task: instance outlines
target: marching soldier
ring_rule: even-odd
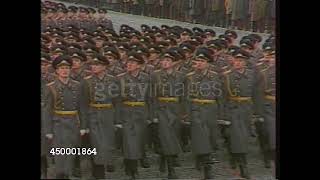
[[[149,114],[150,95],[149,92],[150,80],[149,75],[141,71],[141,67],[144,63],[143,58],[133,51],[128,54],[127,72],[118,75],[120,83],[121,91],[121,120],[116,126],[123,129],[123,149],[125,169],[126,175],[130,176],[133,179],[135,179],[137,174],[137,166],[138,160],[142,159],[144,155],[145,137],[147,121]]]
[[[51,57],[47,54],[46,53],[42,53],[41,60],[41,78],[45,84],[49,83],[53,81],[54,81],[55,77],[55,75],[49,71],[51,67]]]
[[[177,177],[174,167],[175,158],[181,151],[179,136],[180,122],[182,118],[181,110],[182,106],[180,103],[182,100],[183,88],[184,78],[183,73],[175,70],[174,67],[179,63],[177,57],[176,53],[173,51],[166,51],[163,56],[161,60],[161,69],[154,72],[151,76],[153,94],[154,118],[152,119],[158,119],[159,125],[159,135],[161,146],[160,166],[159,168],[161,172],[164,172],[166,163],[168,167],[168,179],[176,179]]]
[[[205,179],[211,179],[213,178],[211,170],[212,170],[211,164],[213,163],[210,156],[214,151],[216,147],[217,136],[218,126],[218,119],[219,112],[222,107],[222,100],[223,95],[222,90],[222,84],[219,75],[215,72],[209,70],[209,63],[212,59],[208,50],[204,49],[200,49],[195,53],[194,68],[196,70],[186,75],[186,85],[188,89],[186,94],[189,106],[189,118],[191,122],[191,139],[192,151],[196,156],[197,161],[200,162],[201,166],[204,167],[204,175]]]
[[[86,57],[84,53],[78,50],[72,50],[70,51],[69,52],[69,56],[71,57],[72,63],[72,68],[70,74],[70,78],[71,78],[76,81],[81,82],[81,80],[85,77],[90,75],[91,73],[89,70],[88,71],[84,65],[86,61]]]
[[[95,147],[99,153],[93,157],[93,176],[98,179],[105,179],[105,166],[108,171],[113,171],[112,158],[112,153],[114,149],[114,138],[115,136],[114,125],[116,121],[116,111],[118,110],[118,106],[117,99],[120,94],[119,90],[119,86],[115,77],[106,73],[107,72],[106,68],[109,62],[104,56],[96,54],[93,59],[90,63],[92,70],[92,75],[85,77],[81,84],[83,89],[83,97],[87,103],[88,106],[86,114],[88,126],[90,133],[90,140],[92,147]]]
[[[86,124],[84,121],[84,116],[82,113],[85,106],[82,102],[81,96],[80,83],[71,79],[70,78],[70,72],[72,64],[71,58],[68,56],[60,56],[54,60],[52,64],[57,74],[57,79],[47,85],[47,94],[45,97],[47,102],[46,109],[46,136],[52,143],[52,148],[74,148],[79,147],[80,139],[80,135],[83,136],[87,132],[86,128]],[[54,155],[54,157],[56,168],[56,178],[67,178],[71,175],[74,157],[70,155]]]
[[[54,79],[48,71],[48,68],[51,63],[51,59],[49,55],[43,53],[41,56],[41,74],[42,72],[41,79],[41,175],[43,179],[47,178],[47,170],[48,164],[47,159],[49,142],[47,140],[45,136],[46,130],[46,119],[45,111],[46,101],[45,95],[47,94],[46,91],[46,84],[52,82]]]
[[[108,74],[115,76],[116,76],[124,72],[125,70],[123,69],[119,59],[120,57],[120,55],[117,49],[113,47],[107,47],[109,48],[105,48],[104,51],[103,55],[106,57],[109,62],[108,69]]]
[[[266,43],[263,45],[264,57],[261,62],[265,64],[265,68],[259,70],[259,86],[260,104],[260,114],[259,112],[261,118],[256,123],[257,128],[258,132],[258,136],[261,149],[263,153],[265,167],[270,169],[270,161],[275,159],[275,144],[276,146],[275,140],[276,140],[275,136],[276,132],[275,127],[276,122],[275,121],[275,87],[276,83],[275,70],[275,51],[273,43]]]
[[[229,116],[228,118],[231,124],[229,128],[230,147],[231,155],[236,161],[240,169],[241,177],[246,178],[250,177],[248,172],[246,155],[248,152],[248,141],[249,137],[252,133],[252,123],[251,119],[252,115],[252,107],[256,101],[257,95],[256,90],[257,92],[257,80],[254,71],[246,68],[245,63],[249,60],[250,54],[243,50],[238,50],[233,55],[235,58],[233,62],[233,69],[227,71],[223,73],[227,103],[227,112]]]

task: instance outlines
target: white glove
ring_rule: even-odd
[[[52,139],[53,138],[53,134],[46,134],[46,136],[48,139]]]
[[[230,121],[222,120],[217,120],[218,122],[218,124],[223,125],[231,125],[231,122]]]
[[[123,128],[124,127],[120,124],[115,124],[115,127],[119,128]]]
[[[90,132],[89,129],[86,129],[86,133],[88,134]]]
[[[184,124],[190,125],[192,123],[188,121],[183,121]]]
[[[158,123],[159,121],[159,119],[158,118],[154,118],[153,121],[153,123]]]
[[[147,123],[150,124],[153,122],[151,120],[147,120]]]
[[[83,136],[86,132],[86,130],[85,129],[81,129],[80,131],[80,135]]]
[[[259,122],[264,122],[264,118],[261,118],[261,117],[257,119]]]

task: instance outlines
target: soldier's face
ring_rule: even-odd
[[[97,48],[101,48],[103,45],[103,40],[96,40],[96,46]]]
[[[184,41],[190,40],[190,36],[187,34],[181,34],[181,39],[182,43]]]
[[[252,49],[250,49],[250,48],[246,46],[242,46],[241,49],[249,53],[250,53],[254,50]]]
[[[97,74],[99,74],[105,71],[106,70],[106,66],[101,64],[92,64],[91,67],[92,73]]]
[[[245,65],[245,60],[242,58],[235,58],[233,61],[233,65],[235,69],[242,69]]]
[[[81,68],[82,64],[82,61],[80,59],[76,58],[72,58],[72,63],[73,61],[72,68],[73,69],[77,69]]]
[[[195,61],[195,66],[193,67],[197,70],[203,70],[207,68],[208,66],[208,62],[206,60],[197,58]]]
[[[191,58],[193,54],[192,53],[187,51],[185,54],[186,58]]]
[[[108,61],[109,61],[111,65],[115,64],[116,61],[114,57],[109,55],[107,55],[105,56]]]
[[[45,62],[41,62],[41,72],[43,73],[47,73],[50,66],[50,64]]]
[[[155,39],[156,42],[163,41],[165,39],[161,36],[156,36]]]
[[[127,56],[126,51],[120,50],[119,49],[120,58],[123,59],[121,60],[126,59]]]
[[[142,65],[138,64],[138,62],[130,60],[130,61],[127,62],[126,67],[126,68],[128,72],[132,72],[138,70],[141,66]]]
[[[156,53],[150,53],[150,55],[148,59],[151,60],[155,60],[160,56]]]
[[[172,59],[168,57],[164,57],[161,61],[160,63],[162,68],[165,69],[169,69],[174,67],[172,66],[176,65],[174,64]]]
[[[130,41],[133,42],[140,42],[138,38],[135,36],[133,36]]]
[[[64,65],[57,67],[56,72],[58,76],[59,77],[64,78],[68,78],[70,74],[71,67],[69,66]]]

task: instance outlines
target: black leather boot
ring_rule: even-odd
[[[245,154],[241,154],[239,157],[239,163],[240,173],[242,178],[250,179],[249,171],[248,171],[246,158]]]
[[[177,177],[174,167],[173,163],[174,165],[174,157],[172,156],[167,156],[168,172],[168,179],[178,179],[178,175]]]
[[[74,161],[74,166],[72,170],[72,176],[79,178],[80,178],[81,174],[80,163],[80,156],[76,155]]]
[[[179,159],[177,155],[173,156],[172,155],[173,161],[173,166],[176,167],[181,167],[181,165],[179,161]]]
[[[47,160],[46,156],[41,156],[41,178],[43,179],[47,179]]]
[[[160,157],[159,155],[159,171],[163,173],[166,172],[166,160],[165,156],[161,155]]]
[[[115,170],[115,169],[114,165],[110,163],[111,164],[107,164],[106,167],[107,172],[114,172]]]
[[[105,170],[104,165],[94,165],[93,170],[93,177],[97,179],[105,179]]]
[[[150,164],[148,159],[149,158],[145,157],[144,158],[140,160],[141,166],[141,167],[146,168],[150,168]]]
[[[205,164],[204,167],[204,178],[207,179],[213,179],[214,177],[212,173],[212,165],[210,164]]]

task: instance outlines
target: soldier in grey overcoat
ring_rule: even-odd
[[[85,106],[81,97],[80,83],[69,78],[71,65],[72,64],[71,57],[62,55],[55,59],[52,64],[58,76],[53,82],[47,84],[46,91],[45,100],[47,103],[45,113],[46,126],[45,131],[46,136],[52,143],[52,148],[75,148],[80,146],[80,137],[86,134],[86,124],[84,121],[84,116],[82,113]],[[69,178],[72,172],[74,156],[70,155],[58,155],[54,155],[56,171],[56,178]]]
[[[212,162],[210,154],[213,153],[216,147],[216,143],[218,136],[218,120],[223,103],[223,96],[221,79],[216,72],[209,70],[210,65],[209,63],[212,59],[208,49],[198,49],[195,55],[194,66],[195,71],[187,74],[186,81],[186,85],[188,89],[186,95],[188,103],[189,120],[191,121],[191,139],[192,151],[195,156],[197,161],[204,169],[204,175],[205,179],[209,179],[213,178],[212,171]]]
[[[86,120],[90,132],[89,134],[91,146],[97,148],[98,155],[93,156],[93,176],[98,179],[102,179],[105,178],[104,171],[105,173],[105,167],[111,164],[112,160],[112,153],[114,150],[114,146],[115,130],[114,125],[116,121],[116,110],[119,110],[117,100],[120,93],[119,85],[117,79],[113,76],[106,73],[106,67],[108,64],[108,60],[104,56],[100,55],[95,55],[91,64],[92,71],[92,75],[86,77],[82,80],[81,85],[83,89],[83,97],[87,103],[88,107],[86,109]]]
[[[179,136],[180,135],[179,131],[181,124],[180,122],[182,117],[182,106],[181,102],[183,97],[184,85],[184,77],[183,73],[175,70],[174,66],[178,64],[178,58],[175,52],[168,50],[164,54],[161,60],[161,69],[154,72],[151,76],[153,94],[153,104],[154,114],[152,119],[158,119],[159,127],[159,135],[161,147],[161,155],[160,170],[163,171],[165,167],[165,161],[167,162],[168,170],[168,179],[177,178],[174,167],[174,160],[181,151]]]
[[[150,79],[149,75],[141,71],[141,67],[144,63],[143,59],[138,53],[134,52],[130,52],[128,55],[127,68],[127,72],[120,74],[117,76],[120,82],[121,92],[121,99],[120,97],[121,108],[120,112],[121,112],[120,120],[115,126],[123,129],[123,152],[125,168],[126,175],[127,175],[134,179],[137,174],[137,166],[138,160],[144,159],[144,147],[146,144],[146,136],[147,121],[149,114],[150,95],[149,90],[150,83]]]
[[[275,103],[276,99],[276,95],[275,91],[276,87],[275,57],[275,49],[273,43],[266,43],[263,45],[264,57],[261,61],[266,64],[263,68],[259,69],[258,76],[258,84],[259,93],[258,91],[260,101],[258,101],[260,106],[259,110],[260,117],[262,117],[261,121],[258,121],[261,131],[259,140],[261,145],[264,158],[265,168],[271,168],[270,160],[275,160],[276,136],[276,120],[275,111],[276,105]]]
[[[233,53],[234,58],[233,63],[233,69],[227,71],[223,73],[223,75],[227,105],[227,118],[231,124],[229,128],[230,147],[231,154],[234,158],[239,166],[241,175],[244,178],[249,178],[249,171],[248,173],[246,154],[248,153],[248,149],[249,137],[252,133],[252,125],[253,123],[251,119],[253,111],[253,107],[257,97],[257,82],[256,75],[254,71],[245,67],[245,63],[249,58],[250,54],[243,50],[239,50]]]

